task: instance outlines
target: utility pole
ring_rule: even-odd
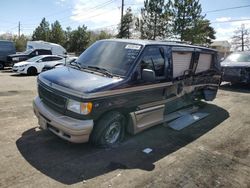
[[[121,34],[123,37],[123,18],[124,4],[124,0],[122,0],[121,13]]]
[[[245,47],[244,40],[244,31],[245,29],[244,24],[242,24],[241,29],[241,43],[242,51],[244,51],[244,45]]]
[[[20,38],[20,20],[18,23],[18,38]]]

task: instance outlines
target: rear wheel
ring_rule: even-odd
[[[37,73],[37,69],[34,67],[30,67],[29,69],[28,67],[27,74],[30,75],[36,75]]]
[[[115,145],[121,141],[124,136],[125,128],[124,126],[125,122],[125,118],[121,113],[117,112],[109,112],[109,113],[103,116],[97,123],[94,127],[93,131],[91,135],[91,142],[96,145],[98,146],[105,147],[111,147]]]

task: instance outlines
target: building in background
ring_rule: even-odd
[[[225,40],[226,41],[213,41],[213,43],[209,46],[212,48],[217,50],[218,51],[219,59],[225,58],[226,57],[230,54],[230,50],[231,46],[229,42]]]

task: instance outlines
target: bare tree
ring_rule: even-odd
[[[246,29],[244,24],[242,24],[241,28],[238,28],[238,29],[234,31],[234,36],[232,38],[232,47],[235,48],[233,49],[237,51],[239,50],[243,51],[247,49],[248,50],[250,50],[250,33],[249,29]]]

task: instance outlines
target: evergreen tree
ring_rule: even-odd
[[[112,35],[108,32],[103,30],[99,32],[97,36],[97,40],[108,39],[112,37]]]
[[[87,33],[87,27],[83,25],[82,27],[80,26],[75,30],[72,31],[70,35],[69,46],[69,50],[70,52],[74,52],[78,54],[82,53],[88,46],[88,45],[90,41],[90,35],[88,31]]]
[[[210,26],[210,22],[209,21],[204,19],[205,15],[204,17],[201,13],[202,11],[201,5],[198,0],[174,0],[174,2],[172,6],[173,26],[173,32],[176,38],[180,39],[182,41],[188,41],[192,43],[201,44],[207,44],[211,43],[211,39],[215,39],[215,33],[214,29]]]
[[[69,51],[70,47],[70,38],[72,31],[71,27],[67,27],[65,31],[64,32],[65,39],[64,43],[63,47],[64,46],[67,51]]]
[[[49,41],[50,30],[49,26],[49,22],[47,22],[45,18],[43,18],[40,24],[35,30],[33,33],[32,38],[32,40],[38,40]]]
[[[164,0],[145,0],[144,3],[144,8],[141,9],[141,19],[137,19],[137,23],[136,24],[137,30],[139,30],[141,34],[141,38],[144,39],[151,39],[155,40],[157,37],[160,38],[165,38],[167,34],[168,36],[168,32],[169,10],[169,6],[167,6],[171,3],[169,1],[165,6],[165,4]]]
[[[125,15],[124,15],[122,20],[120,24],[119,32],[117,36],[119,38],[130,38],[133,26],[133,18],[132,9],[129,7],[126,11]]]
[[[89,37],[90,37],[89,41],[89,45],[90,45],[97,41],[97,40],[108,39],[112,37],[112,34],[108,31],[100,30],[102,31],[89,31]]]
[[[193,44],[207,45],[211,44],[213,39],[215,39],[215,32],[214,28],[210,26],[210,21],[205,19],[206,20],[204,20],[200,19],[202,20],[197,20],[194,27],[190,28],[187,29],[183,36],[186,41],[190,41]]]
[[[65,34],[59,22],[60,21],[56,21],[52,24],[51,25],[50,40],[50,42],[56,43],[62,45],[64,45],[65,41]]]

